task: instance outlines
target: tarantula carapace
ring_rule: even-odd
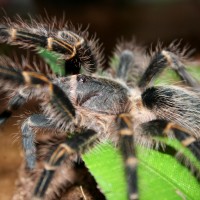
[[[0,41],[22,46],[26,48],[35,48],[42,47],[58,53],[61,59],[65,59],[65,68],[69,75],[53,77],[48,74],[24,70],[16,66],[10,66],[9,62],[1,59],[0,70],[0,83],[2,89],[8,91],[15,88],[15,94],[8,103],[8,108],[0,116],[2,124],[11,114],[13,109],[20,107],[30,98],[39,99],[41,106],[41,113],[32,115],[22,123],[22,142],[28,168],[33,170],[36,160],[36,151],[33,128],[47,128],[66,133],[70,136],[53,150],[33,191],[33,196],[39,199],[45,197],[49,183],[54,180],[53,175],[57,168],[64,160],[69,159],[75,155],[79,155],[93,146],[98,141],[108,139],[115,143],[120,149],[123,157],[128,185],[128,198],[134,200],[139,198],[137,182],[137,156],[135,152],[135,144],[141,144],[150,147],[159,146],[155,136],[165,136],[174,137],[191,150],[196,157],[200,159],[199,141],[200,135],[200,98],[193,88],[198,88],[198,84],[186,71],[179,57],[181,54],[172,47],[167,49],[159,49],[153,55],[145,70],[141,65],[137,49],[131,42],[118,45],[116,55],[120,62],[115,68],[107,70],[107,76],[101,76],[95,73],[102,64],[101,54],[97,42],[89,37],[87,31],[77,31],[70,25],[54,25],[50,29],[47,24],[32,20],[30,25],[26,24],[21,19],[16,23],[9,21],[0,27]],[[191,90],[178,86],[151,86],[152,80],[160,74],[167,65],[175,70],[185,84],[191,86]],[[85,69],[85,74],[80,74],[81,68]]]

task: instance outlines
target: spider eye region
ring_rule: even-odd
[[[125,88],[120,84],[111,80],[89,76],[79,74],[76,78],[77,82],[76,89],[76,102],[78,105],[93,111],[103,113],[111,114],[115,114],[123,112],[125,112],[125,107],[126,109],[129,102],[128,96],[128,92],[127,88]]]
[[[86,82],[87,80],[87,76],[83,75],[77,75],[77,82],[82,83]]]

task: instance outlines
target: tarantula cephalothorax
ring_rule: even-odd
[[[140,66],[138,68],[137,53],[131,45],[123,45],[119,46],[117,53],[119,61],[116,71],[111,71],[108,77],[103,77],[93,74],[80,74],[80,67],[87,68],[86,72],[94,73],[100,63],[98,46],[97,43],[89,39],[87,32],[81,32],[64,25],[47,29],[48,25],[39,23],[33,20],[31,25],[25,24],[24,22],[14,23],[8,20],[0,29],[0,37],[1,41],[13,44],[21,45],[27,48],[32,47],[42,47],[60,54],[62,59],[65,59],[65,67],[72,75],[65,77],[51,77],[47,74],[43,74],[32,71],[26,71],[19,68],[10,66],[9,62],[3,62],[1,58],[0,71],[0,81],[2,89],[8,91],[15,88],[16,92],[8,104],[8,109],[0,115],[1,122],[5,121],[11,114],[12,110],[23,105],[26,100],[34,97],[42,102],[41,113],[32,115],[22,124],[22,138],[27,164],[30,169],[34,168],[36,157],[35,150],[33,127],[46,128],[50,128],[60,132],[75,133],[58,146],[52,153],[45,166],[44,170],[33,191],[33,196],[39,199],[44,197],[50,182],[54,179],[53,175],[57,168],[64,160],[68,159],[77,154],[82,153],[98,141],[104,140],[106,138],[116,143],[120,147],[124,162],[128,185],[128,198],[132,200],[138,199],[137,174],[137,155],[135,155],[135,143],[150,146],[156,145],[155,136],[173,136],[179,140],[192,151],[197,158],[200,159],[200,154],[198,145],[200,126],[200,101],[199,97],[195,92],[176,86],[150,86],[152,80],[161,73],[166,66],[170,66],[174,69],[184,82],[193,87],[198,87],[198,85],[186,72],[182,63],[177,55],[166,49],[156,51],[152,57],[145,71]],[[134,79],[130,79],[130,71],[134,72]]]

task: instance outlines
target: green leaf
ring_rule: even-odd
[[[47,50],[43,48],[39,47],[38,48],[38,54],[44,59],[47,64],[49,64],[50,67],[54,73],[59,75],[62,76],[66,75],[65,66],[65,61],[60,58],[60,54],[50,51]]]
[[[94,175],[95,179],[106,196],[108,200],[121,200],[126,199],[127,194],[126,193],[126,183],[124,174],[123,165],[121,158],[118,151],[110,144],[112,143],[102,143],[104,144],[99,144],[90,151],[83,156],[83,159],[92,174]]]
[[[159,77],[154,80],[154,85],[171,85],[173,84],[181,81],[180,77],[179,77],[175,71],[169,68],[168,68],[164,70],[164,72],[159,75]]]
[[[169,153],[162,153],[158,151],[154,150],[148,150],[144,148],[138,148],[139,168],[138,170],[139,174],[139,181],[140,196],[142,200],[147,200],[154,199],[156,194],[156,199],[164,199],[168,200],[171,199],[176,200],[189,199],[193,200],[200,199],[200,185],[196,178],[186,166],[181,164],[174,156]],[[165,143],[177,150],[181,150],[182,154],[188,159],[190,160],[192,164],[200,170],[200,164],[199,162],[188,149],[184,148],[178,141],[174,140],[167,139],[163,139]]]
[[[199,77],[200,73],[200,66],[189,66],[191,67],[187,67],[187,70],[191,75],[193,77],[198,81],[200,81],[200,75]]]
[[[119,56],[115,55],[112,57],[111,56],[110,62],[110,66],[115,70],[113,71],[117,71],[117,70],[120,60]]]
[[[180,78],[174,70],[170,68],[166,68],[161,74],[162,75],[158,75],[160,76],[154,80],[154,85],[158,85],[162,84],[166,85],[170,85],[180,82],[181,80]],[[186,66],[186,70],[195,80],[200,81],[200,75],[199,77],[200,71],[200,66]]]
[[[139,182],[139,194],[141,200],[164,199],[168,200],[171,199],[176,200],[187,199],[195,200],[200,199],[200,184],[187,168],[183,165],[172,155],[154,150],[147,149],[143,147],[137,147],[137,151],[139,162],[138,170]],[[83,160],[85,161],[86,165],[94,176],[105,195],[108,200],[127,200],[125,177],[124,179],[123,163],[119,152],[112,144],[108,143],[103,143],[105,144],[100,144],[88,153],[83,156]],[[166,143],[176,149],[180,149],[185,156],[190,159],[194,166],[196,166],[200,171],[200,164],[188,149],[184,148],[178,141],[172,141],[168,139]]]

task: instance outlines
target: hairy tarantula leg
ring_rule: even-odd
[[[127,80],[128,72],[130,68],[131,67],[132,67],[134,59],[133,54],[130,50],[125,50],[121,53],[120,57],[119,66],[117,72],[117,77],[125,81]]]
[[[198,139],[200,138],[200,124],[199,126],[200,120],[200,100],[198,95],[194,92],[185,90],[185,89],[177,87],[158,86],[156,87],[152,87],[147,89],[143,92],[141,96],[142,98],[140,104],[152,112],[156,115],[158,119],[162,119],[166,120],[171,121],[187,130],[190,135]]]
[[[175,136],[176,139],[180,141],[182,145],[190,149],[190,150],[197,159],[200,160],[200,141],[198,141],[193,137],[189,134],[187,130],[183,128],[178,125],[171,122],[169,122],[165,120],[154,120],[150,121],[141,125],[143,133],[146,135],[155,136]]]
[[[200,141],[195,139],[196,138],[192,137],[185,133],[180,131],[175,131],[175,133],[174,133],[176,138],[186,147],[190,149],[190,150],[196,158],[200,161]]]
[[[76,39],[77,43],[75,45],[76,48],[81,46],[84,42],[84,39],[78,35],[71,31],[58,31],[57,35],[60,37],[66,39],[64,38],[69,38],[70,37],[75,41]]]
[[[29,169],[33,169],[35,165],[36,159],[36,154],[35,139],[35,133],[33,132],[33,128],[54,128],[53,125],[47,117],[43,115],[39,114],[34,114],[27,118],[23,123],[21,127],[22,135],[22,142],[25,153],[26,162]]]
[[[81,39],[77,41],[77,45],[72,45],[68,42],[66,40],[62,40],[58,38],[45,36],[38,33],[32,33],[25,30],[18,30],[14,28],[10,28],[2,27],[4,28],[0,28],[0,35],[3,40],[7,41],[10,43],[14,42],[14,43],[34,45],[35,46],[40,46],[49,50],[58,52],[59,53],[66,54],[68,55],[67,59],[70,59],[75,56],[76,52],[76,46],[78,46],[80,45],[80,41]]]
[[[117,122],[119,126],[120,143],[120,147],[124,161],[125,167],[126,175],[128,186],[128,197],[130,200],[134,200],[139,199],[138,194],[137,175],[137,162],[135,149],[134,144],[134,134],[132,128],[132,120],[130,114],[124,113],[122,114],[120,114],[117,118]]]
[[[171,52],[164,50],[162,50],[162,51],[155,54],[145,72],[141,78],[138,84],[139,87],[142,88],[146,88],[149,83],[154,79],[168,66],[170,66],[179,76],[186,84],[192,87],[199,87],[199,84],[194,80],[190,74],[188,74],[183,63],[179,60],[178,56]]]
[[[33,47],[37,49],[40,47],[48,49],[49,51],[53,51],[60,54],[60,57],[65,60],[65,67],[67,72],[72,74],[76,74],[80,73],[81,66],[85,69],[90,73],[94,73],[96,70],[98,65],[102,62],[101,55],[102,54],[96,40],[93,39],[89,40],[86,33],[86,39],[73,32],[68,30],[59,31],[57,32],[49,33],[48,30],[43,31],[35,29],[33,33],[30,30],[21,28],[22,29],[16,28],[10,28],[5,26],[0,28],[0,41],[5,42],[16,45],[20,45],[25,48],[29,48]]]
[[[200,116],[200,102],[199,98],[195,93],[186,91],[177,87],[167,87],[161,86],[149,88],[143,92],[142,97],[142,105],[149,109],[159,118],[165,120],[170,121],[178,125],[173,125],[177,130],[181,130],[182,136],[175,134],[178,140],[184,140],[180,142],[182,142],[184,146],[188,146],[195,156],[199,159],[199,142],[200,136],[199,132],[200,126],[199,128]],[[187,135],[187,139],[185,138],[185,134]]]
[[[11,118],[12,112],[12,111],[16,110],[23,105],[26,101],[29,95],[30,94],[26,92],[26,89],[22,88],[24,89],[20,89],[17,94],[10,99],[7,106],[7,110],[6,108],[1,114],[0,112],[0,125],[4,123],[10,116]]]
[[[46,77],[45,76],[35,72],[31,72],[21,71],[18,69],[11,68],[2,66],[0,66],[0,80],[7,80],[8,83],[10,87],[12,86],[16,86],[16,84],[20,86],[27,86],[31,88],[31,89],[35,89],[36,95],[38,98],[48,102],[48,106],[51,106],[57,113],[62,115],[63,119],[67,120],[65,121],[73,120],[75,116],[75,109],[68,97],[64,93],[61,88],[54,84]],[[44,99],[44,98],[43,94],[47,96],[50,99]]]
[[[33,194],[36,199],[39,199],[43,197],[49,185],[51,180],[53,177],[54,173],[58,166],[60,166],[63,160],[65,159],[69,159],[71,155],[77,154],[80,152],[84,151],[85,148],[96,140],[96,132],[90,129],[88,129],[81,133],[77,134],[75,134],[75,136],[71,138],[67,138],[65,143],[60,144],[55,150],[52,154],[48,162],[46,163],[45,168],[36,186]]]

